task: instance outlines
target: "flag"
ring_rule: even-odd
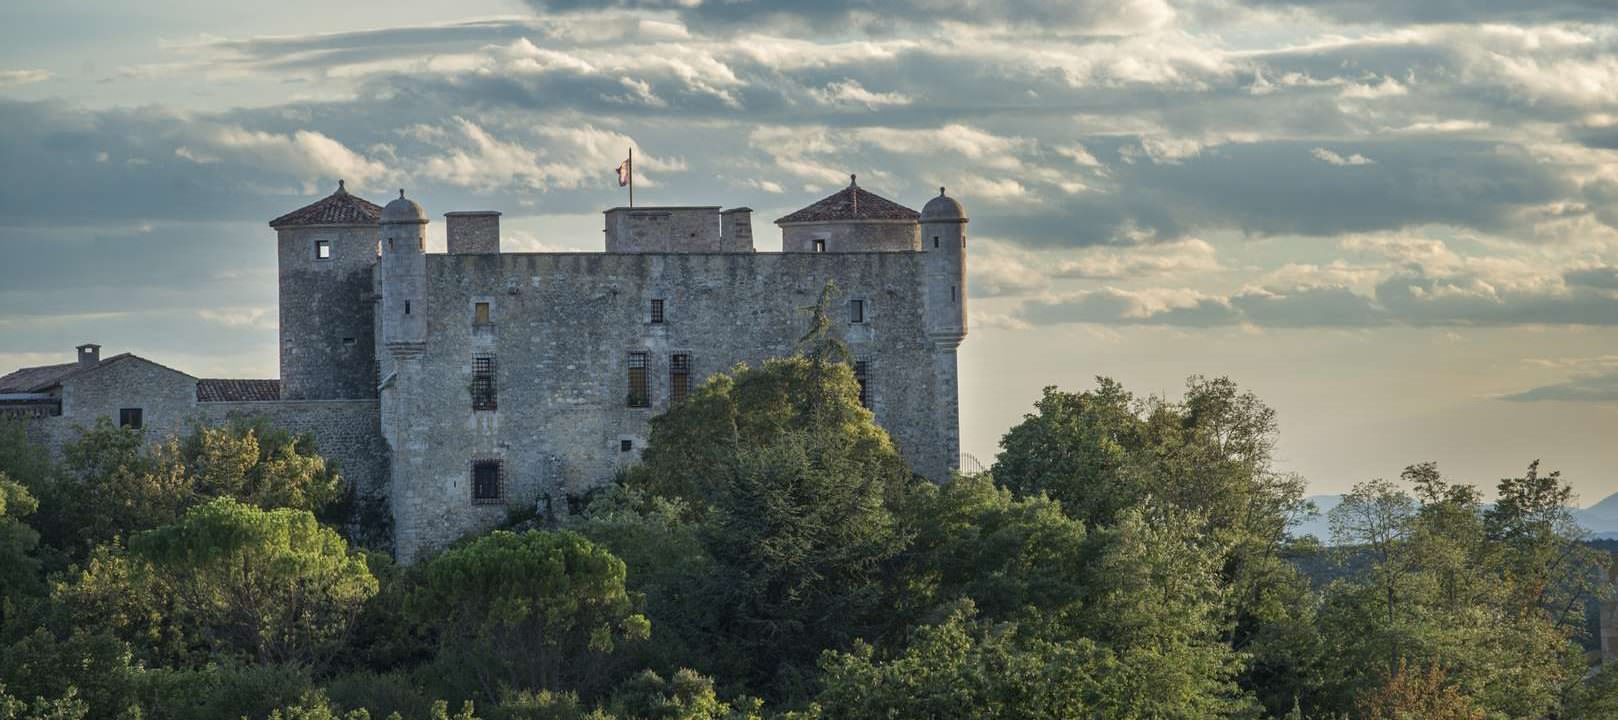
[[[628,184],[632,171],[630,159],[625,159],[616,169],[619,187],[624,187]]]

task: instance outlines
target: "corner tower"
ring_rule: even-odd
[[[942,441],[937,466],[924,469],[922,474],[937,481],[948,479],[953,471],[958,470],[960,461],[958,376],[956,352],[967,333],[967,292],[965,267],[967,217],[962,204],[945,194],[945,189],[941,187],[940,194],[925,205],[920,218],[921,249],[924,255],[923,271],[926,334],[932,350],[932,369],[936,397],[934,422]]]
[[[347,192],[341,180],[336,191],[325,198],[270,221],[278,239],[281,398],[289,400],[370,398],[376,397],[373,282],[380,207]]]
[[[380,213],[381,284],[382,306],[382,339],[389,353],[396,358],[418,355],[425,346],[427,338],[426,317],[425,239],[428,216],[420,205],[406,198],[402,189],[400,196],[389,203]]]

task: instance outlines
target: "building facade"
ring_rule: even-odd
[[[966,335],[965,210],[942,190],[920,213],[851,185],[779,221],[784,252],[755,252],[749,208],[641,207],[605,210],[605,253],[506,253],[500,247],[498,212],[447,212],[447,253],[426,253],[427,211],[402,194],[382,208],[339,189],[330,196],[273,220],[280,248],[281,376],[278,381],[200,380],[166,368],[145,370],[163,381],[123,384],[97,360],[23,370],[0,379],[0,406],[31,415],[43,434],[59,445],[71,425],[93,422],[91,414],[143,408],[141,424],[161,431],[253,413],[315,435],[323,451],[334,455],[362,498],[389,509],[394,555],[407,564],[465,535],[499,525],[515,509],[558,510],[636,461],[647,440],[650,421],[715,372],[792,353],[823,286],[834,281],[840,290],[833,316],[853,356],[862,399],[918,474],[944,482],[959,465],[957,349]],[[99,375],[112,385],[93,409],[73,401]],[[130,369],[158,364],[122,355]]]

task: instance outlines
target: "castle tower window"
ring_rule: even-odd
[[[678,353],[670,356],[670,403],[677,403],[682,402],[688,397],[690,380],[690,354]]]
[[[935,249],[940,247],[940,236],[933,236],[934,245]]]
[[[633,450],[634,446],[633,440],[627,439],[622,439],[620,442],[620,452],[630,452]]]
[[[644,408],[650,406],[650,402],[647,371],[648,357],[648,352],[637,351],[628,353],[628,389],[627,406],[634,408]]]
[[[473,411],[492,411],[497,409],[497,403],[495,373],[495,362],[493,357],[488,355],[478,355],[473,358],[473,373],[471,389]]]
[[[411,309],[410,301],[406,300],[404,303],[404,315],[410,315]]]
[[[813,245],[814,252],[821,253],[826,251],[826,238],[814,238]]]
[[[660,324],[664,323],[664,299],[652,299],[650,307],[650,322],[654,324]]]
[[[472,464],[471,477],[472,498],[474,503],[498,503],[503,497],[503,463],[499,460],[474,460]]]
[[[474,324],[479,325],[488,325],[492,324],[490,309],[490,303],[486,302],[477,302],[474,306]]]
[[[856,298],[850,300],[850,324],[862,324],[866,322],[865,311],[865,300]]]
[[[856,360],[853,365],[853,373],[858,386],[858,398],[861,405],[867,409],[871,408],[871,398],[869,376],[869,362],[864,360]]]
[[[143,408],[122,408],[119,412],[119,426],[124,428],[135,429],[137,430],[143,427]]]
[[[326,240],[317,240],[315,243],[315,255],[316,259],[323,260],[331,259],[332,255],[332,251],[330,241]]]

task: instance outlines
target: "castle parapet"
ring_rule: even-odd
[[[605,246],[608,253],[678,253],[753,252],[750,211],[720,213],[720,206],[683,206],[679,207],[615,207],[605,211]]]
[[[458,211],[445,213],[447,250],[448,254],[498,254],[500,250],[500,211]]]

